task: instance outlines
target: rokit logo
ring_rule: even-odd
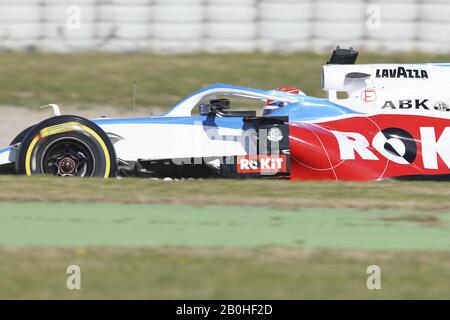
[[[398,102],[390,101],[385,102],[381,109],[393,109],[391,110],[401,109],[430,110],[443,111],[447,112],[450,111],[450,107],[449,104],[443,101],[438,101],[434,103],[432,107],[429,106],[429,99],[406,99],[404,100],[399,100]]]
[[[377,69],[376,72],[376,78],[398,78],[419,79],[427,79],[429,78],[428,73],[426,70],[414,69],[407,69],[403,67],[399,67],[395,69]]]
[[[274,173],[285,172],[287,171],[286,156],[284,155],[269,155],[265,156],[241,156],[237,157],[237,169],[238,173]]]
[[[416,139],[408,132],[402,129],[396,128],[387,128],[382,130],[375,135],[371,142],[362,134],[354,132],[346,132],[332,131],[338,142],[341,160],[356,160],[356,155],[365,160],[381,160],[372,150],[374,149],[385,158],[395,163],[406,165],[413,163],[416,159],[418,152],[417,141],[421,141],[421,152],[423,168],[428,169],[439,169],[438,161],[439,156],[450,170],[450,127],[446,127],[440,135],[438,136],[434,127],[420,127],[420,136]]]

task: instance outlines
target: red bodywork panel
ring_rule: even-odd
[[[310,123],[302,122],[290,123],[291,179],[298,180],[340,180],[369,181],[397,177],[450,175],[450,120],[441,118],[427,117],[412,115],[397,115],[383,114],[371,116],[355,116],[326,122]]]

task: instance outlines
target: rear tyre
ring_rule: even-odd
[[[117,163],[114,149],[107,135],[100,127],[88,120],[75,116],[60,116],[45,120],[32,128],[24,137],[18,151],[18,158],[16,162],[16,172],[30,176],[35,175],[44,175],[82,177],[101,177],[108,178],[116,175]]]

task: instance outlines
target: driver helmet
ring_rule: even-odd
[[[263,109],[263,116],[267,115],[280,108],[284,106],[284,104],[285,103],[274,100],[269,100],[271,99],[267,100]],[[273,90],[275,90],[293,94],[305,95],[304,94],[300,89],[291,87],[280,87],[275,89]]]

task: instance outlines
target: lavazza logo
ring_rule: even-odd
[[[428,79],[429,77],[428,73],[426,70],[416,69],[407,69],[403,67],[397,67],[399,68],[389,69],[377,69],[376,72],[376,78],[398,78],[419,79]]]

